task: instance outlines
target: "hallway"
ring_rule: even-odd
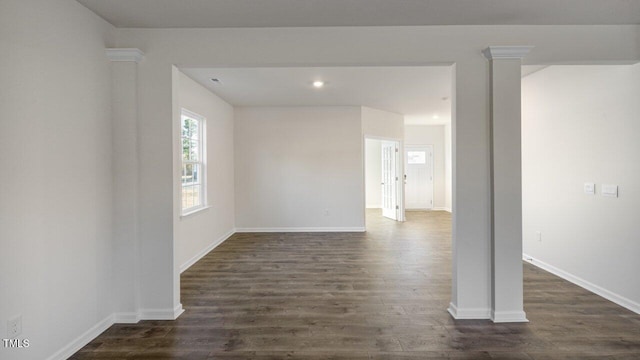
[[[496,359],[606,359],[631,359],[640,357],[640,316],[525,263],[525,308],[530,324],[494,324],[489,321],[454,321],[446,311],[450,300],[451,278],[450,214],[445,212],[407,212],[408,222],[398,223],[381,217],[376,211],[367,210],[367,233],[237,233],[182,274],[182,304],[187,311],[175,321],[142,321],[138,324],[114,325],[75,355],[73,359],[340,359]]]

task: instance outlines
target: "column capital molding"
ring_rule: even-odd
[[[133,62],[137,63],[141,61],[144,57],[144,53],[140,49],[134,48],[106,48],[105,51],[107,57],[110,61],[117,62]]]
[[[527,55],[535,46],[490,46],[482,51],[483,55],[489,60],[504,59],[521,59]]]

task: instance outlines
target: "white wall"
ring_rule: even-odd
[[[179,217],[176,225],[178,237],[178,258],[182,271],[191,265],[215,246],[223,241],[234,232],[234,193],[234,110],[232,106],[181,72],[179,79],[179,97],[180,107],[196,113],[206,118],[206,167],[207,201],[208,209],[183,217]],[[180,174],[176,175],[176,185],[180,187]]]
[[[445,210],[452,212],[452,139],[451,124],[444,125],[444,153],[445,175]]]
[[[112,27],[74,0],[3,0],[0,4],[0,92],[0,293],[0,338],[5,338],[7,319],[22,313],[23,330],[19,338],[31,340],[28,349],[7,349],[0,345],[0,359],[45,359],[57,352],[94,326],[99,326],[112,312],[111,254],[112,226],[112,154],[111,129],[110,64],[104,53]]]
[[[366,107],[362,107],[362,133],[366,136],[397,140],[402,142],[404,135],[404,119],[403,115],[377,109]]]
[[[381,202],[382,195],[381,184],[382,180],[381,147],[381,141],[376,139],[365,139],[365,178],[366,200],[366,208],[381,208],[382,200]]]
[[[140,195],[140,233],[141,252],[148,255],[140,265],[144,286],[141,290],[141,301],[145,306],[163,308],[175,306],[180,280],[173,266],[172,214],[174,201],[172,193],[172,93],[171,64],[180,64],[185,67],[222,66],[363,66],[444,63],[455,63],[453,86],[452,148],[453,238],[452,302],[460,317],[489,317],[491,305],[491,229],[488,76],[488,63],[481,53],[488,45],[535,45],[535,50],[525,58],[525,64],[639,61],[640,49],[637,45],[639,25],[623,26],[463,26],[385,27],[278,28],[262,29],[117,29],[119,47],[138,47],[147,52],[145,61],[139,64],[139,115],[141,171],[140,180],[145,186]]]
[[[638,230],[638,205],[640,201],[640,143],[637,138],[640,133],[640,101],[640,63],[632,66],[552,66],[524,78],[522,83],[523,185],[523,250],[525,254],[554,267],[559,271],[582,280],[584,285],[601,288],[601,293],[620,303],[640,312],[640,288],[637,277],[640,272]],[[619,198],[605,197],[601,194],[602,184],[618,184]],[[596,182],[597,195],[588,195],[583,192],[584,182]],[[536,240],[536,231],[541,231],[541,242]]]
[[[296,107],[250,108],[236,108],[235,141],[235,170],[236,226],[239,230],[305,230],[326,229],[362,230],[364,226],[364,183],[361,126],[361,111],[359,107]]]
[[[447,208],[446,203],[445,164],[445,125],[405,125],[405,147],[412,145],[433,145],[433,187],[434,201],[433,206],[435,210],[442,210]]]

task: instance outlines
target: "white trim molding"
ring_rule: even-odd
[[[117,62],[133,62],[137,63],[143,60],[144,54],[140,49],[134,48],[106,48],[105,51],[107,57],[110,61]]]
[[[490,316],[491,320],[495,323],[524,323],[529,322],[524,311],[502,311],[496,312],[492,310]]]
[[[110,327],[114,323],[113,319],[114,315],[109,315],[72,341],[52,355],[46,359],[49,360],[66,360],[79,350],[90,342]]]
[[[285,232],[297,232],[301,233],[310,232],[365,232],[365,227],[283,227],[281,228],[237,228],[236,231],[238,233],[262,233]]]
[[[541,269],[551,273],[606,299],[634,312],[640,315],[640,304],[632,300],[601,287],[563,270],[523,253],[523,260]]]
[[[181,315],[185,312],[185,311],[181,303],[179,303],[174,309],[173,314],[173,318],[170,320],[175,320]]]
[[[431,210],[438,211],[445,211],[450,213],[452,212],[451,208],[445,207],[435,207]]]
[[[489,60],[512,59],[521,59],[525,57],[535,46],[490,46],[482,51],[483,55]]]
[[[139,314],[140,320],[174,320],[178,318],[184,311],[182,304],[178,304],[174,309],[140,309]]]
[[[114,323],[125,324],[133,324],[137,323],[141,320],[140,315],[140,313],[136,312],[122,312],[118,313],[114,313],[113,316],[113,321]]]
[[[479,319],[483,320],[491,318],[491,309],[477,308],[458,308],[454,303],[450,303],[447,310],[454,319],[459,320],[466,320]]]
[[[212,243],[200,252],[186,262],[180,266],[180,273],[182,273],[201,259],[218,246],[235,234],[235,229],[232,229]]]

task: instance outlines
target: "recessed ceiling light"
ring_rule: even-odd
[[[321,88],[326,84],[322,81],[314,81],[313,84],[314,87],[317,88]]]
[[[435,120],[439,119],[439,115],[435,114],[435,116],[434,114],[432,118]]]

